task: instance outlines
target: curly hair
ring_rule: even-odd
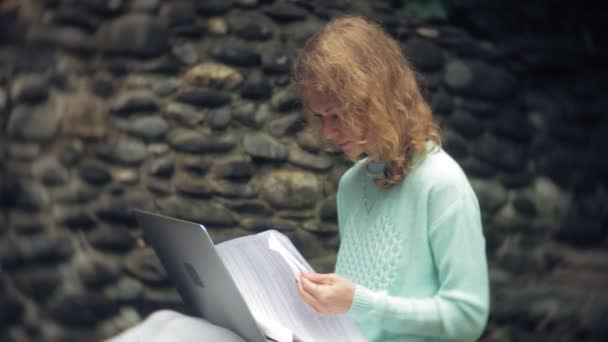
[[[442,143],[439,127],[433,119],[430,107],[423,97],[416,80],[416,75],[397,43],[378,24],[359,16],[341,16],[330,21],[326,26],[309,38],[295,63],[293,73],[295,89],[301,98],[308,121],[313,123],[309,102],[310,94],[321,94],[336,104],[338,118],[343,129],[362,149],[368,157],[367,163],[380,162],[385,163],[385,179],[376,179],[376,185],[382,189],[388,189],[402,181],[415,165],[416,158],[426,155],[426,140],[432,140],[439,148]]]

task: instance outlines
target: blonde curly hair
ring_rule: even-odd
[[[358,16],[343,16],[334,19],[307,41],[294,66],[294,83],[296,92],[300,95],[309,122],[314,122],[309,103],[312,94],[321,94],[335,102],[337,109],[337,115],[342,127],[362,149],[368,157],[367,163],[380,162],[385,163],[385,179],[376,179],[376,185],[382,189],[388,189],[402,181],[414,166],[415,159],[426,154],[426,141],[431,140],[440,148],[442,140],[439,128],[433,119],[430,107],[423,97],[416,80],[415,73],[396,42],[376,23]]]

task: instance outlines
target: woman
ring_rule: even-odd
[[[298,289],[302,299],[321,315],[347,313],[352,316],[370,341],[393,341],[476,340],[482,333],[488,318],[489,292],[485,245],[477,199],[465,175],[457,163],[441,149],[441,138],[428,105],[422,97],[413,73],[396,42],[377,25],[360,17],[341,17],[332,21],[308,40],[295,66],[295,84],[310,121],[317,120],[324,138],[332,140],[356,164],[341,177],[337,195],[337,205],[341,242],[334,274],[302,274],[298,283]]]

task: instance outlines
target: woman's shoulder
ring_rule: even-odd
[[[406,181],[417,184],[421,187],[428,190],[443,188],[458,189],[469,188],[470,184],[466,175],[459,164],[445,151],[440,147],[434,147],[419,163],[406,178]]]

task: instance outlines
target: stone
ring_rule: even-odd
[[[231,99],[230,93],[222,91],[210,89],[192,89],[188,90],[185,90],[179,93],[175,98],[176,102],[177,101],[196,106],[207,107],[213,108],[222,106],[226,104],[230,103]]]
[[[322,201],[319,207],[319,218],[323,221],[337,222],[337,209],[336,196],[332,195],[322,200]]]
[[[114,173],[114,178],[119,184],[130,185],[134,185],[138,182],[139,176],[139,172],[132,169],[117,169]],[[113,194],[116,193],[121,194],[124,192],[124,188],[117,185],[116,187],[111,190]]]
[[[443,52],[437,44],[431,40],[415,37],[407,40],[404,49],[406,55],[416,69],[427,72],[432,72],[440,70],[443,66],[444,60]]]
[[[493,177],[496,173],[496,171],[490,164],[486,162],[471,156],[467,158],[459,161],[462,167],[466,172],[466,174],[473,177],[484,178],[489,178]]]
[[[140,13],[125,15],[103,25],[97,32],[96,38],[99,45],[103,50],[114,54],[127,55],[131,55],[137,57],[156,57],[161,55],[167,51],[168,45],[168,34],[167,30],[155,17]]]
[[[290,90],[286,89],[276,92],[272,97],[270,103],[273,110],[279,112],[287,112],[299,110],[302,108],[301,102],[295,93]]]
[[[54,186],[61,185],[66,183],[69,177],[68,172],[56,159],[45,158],[36,161],[32,167],[32,173],[34,177],[40,180],[44,185],[49,186]]]
[[[231,160],[223,162],[219,162],[214,165],[213,169],[213,173],[218,177],[227,179],[240,180],[246,180],[252,177],[254,173],[255,169],[253,165],[250,160],[244,159],[246,160]]]
[[[268,130],[272,135],[277,137],[295,134],[296,133],[301,130],[305,127],[306,123],[305,119],[302,113],[296,112],[281,117],[274,120],[270,122],[268,126]]]
[[[472,84],[473,80],[473,72],[469,66],[464,62],[460,60],[455,60],[448,63],[445,68],[444,81],[447,86],[451,89],[457,91],[468,88]]]
[[[39,269],[35,268],[20,271],[12,276],[15,286],[21,292],[36,301],[41,302],[47,299],[54,293],[61,283],[62,280],[59,272],[53,268],[43,268]]]
[[[324,255],[327,255],[328,252],[319,239],[316,235],[312,233],[302,229],[298,229],[290,232],[285,232],[285,235],[287,235],[293,244],[306,260],[311,260]]]
[[[257,196],[259,191],[256,183],[234,183],[226,181],[219,181],[219,180],[211,183],[210,185],[213,192],[220,196],[231,198],[252,198]]]
[[[227,12],[232,6],[232,1],[218,0],[198,0],[194,3],[196,3],[196,7],[197,13],[206,16],[212,16],[221,15]]]
[[[254,218],[246,218],[240,221],[240,225],[247,230],[251,230],[259,232],[272,229],[283,232],[288,231],[293,231],[297,229],[297,225],[290,221],[278,219]]]
[[[55,202],[62,204],[82,204],[87,203],[94,199],[99,195],[99,191],[92,187],[87,186],[76,178],[72,178],[66,185],[52,189],[51,196]]]
[[[240,88],[240,93],[241,97],[246,99],[261,100],[267,99],[271,97],[272,93],[272,87],[271,85],[261,72],[253,72],[248,75],[246,79],[243,83]]]
[[[258,106],[252,102],[242,102],[234,108],[233,113],[234,118],[238,120],[241,124],[258,128],[261,128],[269,119],[272,115],[268,104],[262,104]]]
[[[460,135],[448,130],[444,130],[443,135],[443,146],[442,146],[449,155],[458,160],[466,158],[469,154],[469,148],[465,139]]]
[[[221,89],[233,89],[241,84],[243,80],[243,76],[235,69],[223,64],[212,62],[204,62],[188,70],[184,77],[184,82],[188,85],[195,87],[207,87]]]
[[[207,32],[208,32],[215,35],[220,36],[226,35],[228,32],[228,27],[226,22],[223,17],[212,17],[207,20]]]
[[[269,40],[273,35],[275,28],[272,22],[266,17],[260,14],[248,12],[233,12],[228,16],[227,23],[230,31],[234,33],[237,36],[246,40],[259,41]]]
[[[173,2],[165,4],[161,11],[160,16],[169,28],[177,28],[187,26],[196,26],[197,17],[195,9],[193,2],[187,1],[189,2]]]
[[[11,295],[3,290],[0,293],[0,306],[2,309],[0,312],[0,327],[4,328],[5,327],[12,325],[20,321],[24,314],[25,310],[24,306],[17,298],[13,297],[8,297]]]
[[[502,112],[492,121],[491,128],[492,132],[498,136],[511,140],[523,143],[528,143],[536,133],[531,123],[524,112],[512,108]]]
[[[98,147],[97,154],[100,158],[106,161],[120,165],[129,166],[133,166],[141,164],[144,161],[148,154],[145,146],[142,142],[131,139],[122,139],[112,143],[107,143]]]
[[[209,180],[206,179],[196,178],[186,176],[178,177],[175,183],[175,188],[178,194],[182,195],[182,196],[194,199],[209,198],[214,195],[216,195],[216,191]]]
[[[442,90],[437,90],[439,91],[434,92],[432,96],[431,105],[432,110],[435,115],[439,115],[444,116],[452,112],[454,106],[452,98],[448,95],[446,91]]]
[[[516,171],[521,169],[525,164],[525,150],[523,144],[514,143],[501,139],[490,134],[486,133],[480,139],[473,149],[475,155],[482,159],[507,171]]]
[[[117,14],[123,10],[126,1],[120,0],[110,1],[110,2],[102,0],[84,0],[82,2],[84,6],[90,9],[94,12],[106,14]]]
[[[16,233],[20,235],[35,235],[41,233],[45,230],[47,222],[46,218],[41,217],[41,215],[34,215],[29,211],[16,210],[12,210],[7,213],[8,220],[2,216],[5,213],[0,213],[0,226],[3,224],[8,225],[10,221],[11,229]]]
[[[193,128],[197,126],[202,123],[205,119],[207,113],[200,111],[195,107],[185,104],[177,102],[170,102],[167,106],[164,112],[164,116],[184,126]]]
[[[320,31],[323,26],[323,22],[310,20],[308,21],[298,22],[290,24],[284,31],[284,36],[303,46],[308,39],[314,34],[319,31]]]
[[[103,296],[114,302],[127,304],[139,299],[143,296],[144,288],[141,282],[132,278],[127,276],[123,276],[114,284],[107,286],[103,290]]]
[[[236,222],[230,211],[221,204],[207,201],[200,201],[188,199],[183,199],[176,197],[168,197],[170,198],[158,200],[156,204],[161,213],[168,216],[215,227],[233,226]]]
[[[106,298],[101,293],[90,291],[92,292],[74,293],[65,294],[55,297],[49,302],[48,307],[49,313],[53,319],[69,327],[91,328],[95,326],[97,322],[110,317],[118,312],[118,304]]]
[[[265,176],[261,182],[261,191],[262,198],[275,208],[296,209],[301,209],[312,208],[318,201],[321,197],[321,184],[314,174],[300,171],[279,170],[270,173]]]
[[[261,58],[262,69],[265,73],[272,74],[287,74],[290,70],[293,60],[292,56],[290,56],[288,48],[282,45],[272,45],[263,48],[260,52]]]
[[[182,80],[177,78],[170,77],[170,78],[165,79],[161,82],[155,83],[152,87],[154,93],[161,97],[165,97],[170,95],[174,93],[182,84]]]
[[[14,185],[14,193],[10,194],[10,195],[13,200],[13,207],[25,210],[40,210],[48,207],[51,202],[49,195],[45,188],[37,182],[27,181],[24,179],[17,181]]]
[[[126,228],[112,225],[100,225],[92,231],[86,233],[86,237],[92,246],[101,251],[108,252],[115,252],[122,253],[130,250],[135,244],[135,239]]]
[[[225,135],[217,136],[210,134],[192,130],[180,129],[175,129],[170,132],[167,139],[172,147],[177,151],[191,153],[218,153],[230,151],[236,146],[236,139],[231,135]]]
[[[209,112],[209,118],[208,122],[211,128],[218,130],[223,130],[229,127],[232,118],[232,114],[229,108],[220,108],[219,109]]]
[[[201,176],[205,175],[213,163],[211,160],[198,157],[190,157],[190,156],[179,161],[180,167],[189,173],[196,176]]]
[[[261,216],[272,216],[273,211],[265,202],[258,200],[241,200],[239,201],[229,201],[226,205],[234,212],[240,215],[247,214]]]
[[[253,47],[245,43],[234,40],[225,40],[220,43],[211,44],[208,50],[209,55],[221,62],[227,64],[242,67],[252,67],[260,65],[261,60],[260,56]]]
[[[275,20],[281,22],[286,22],[297,21],[306,19],[307,15],[307,11],[304,9],[295,5],[288,3],[284,3],[280,2],[266,7],[262,10],[266,15]]]
[[[86,287],[92,289],[98,289],[117,280],[120,274],[120,268],[116,263],[103,257],[103,255],[95,253],[96,254],[81,254],[76,257],[73,263],[74,272]]]
[[[104,106],[95,97],[85,93],[81,93],[67,99],[64,117],[62,124],[62,133],[66,135],[72,135],[79,138],[90,139],[101,139],[106,135],[108,128],[108,119]]]
[[[107,184],[112,181],[112,176],[110,172],[103,167],[91,164],[86,164],[81,166],[79,170],[79,174],[82,180],[91,185],[96,186],[102,186]]]
[[[61,6],[56,10],[53,18],[55,23],[62,25],[71,26],[75,26],[81,29],[86,31],[93,32],[97,29],[100,23],[100,18],[82,8],[77,8],[70,6]]]
[[[60,159],[61,163],[65,166],[73,166],[81,160],[84,155],[84,144],[79,140],[72,140],[66,145],[61,148],[60,153]]]
[[[310,129],[306,129],[297,135],[297,141],[299,146],[303,149],[307,151],[315,153],[321,150],[321,141],[319,138],[318,134],[316,134]]]
[[[129,131],[138,137],[148,141],[155,140],[159,140],[163,138],[166,133],[169,129],[169,124],[165,120],[160,117],[156,116],[150,116],[146,117],[140,117],[136,118],[129,123]]]
[[[199,59],[198,53],[195,48],[191,43],[186,42],[179,44],[174,44],[171,50],[174,56],[176,56],[179,61],[184,64],[189,66],[193,65],[197,63]]]
[[[263,133],[257,133],[255,134],[247,134],[243,139],[243,145],[247,153],[255,159],[260,159],[274,161],[284,161],[287,157],[287,149],[276,140]]]
[[[55,138],[60,126],[63,115],[63,109],[60,101],[50,101],[42,105],[33,107],[28,105],[18,105],[14,107],[10,115],[6,129],[9,137],[42,143],[50,141]]]
[[[14,102],[33,103],[40,103],[47,99],[49,86],[47,81],[38,75],[25,75],[14,80],[11,87],[11,97]]]
[[[165,270],[153,249],[149,248],[140,248],[142,249],[137,249],[126,258],[125,263],[125,270],[137,279],[148,285],[165,285],[170,283],[169,279]]]
[[[7,154],[10,160],[24,160],[29,161],[33,160],[40,155],[40,144],[36,143],[32,143],[22,142],[13,141],[8,144]]]
[[[478,137],[482,134],[484,130],[482,125],[480,121],[471,115],[470,113],[463,110],[456,110],[455,112],[444,120],[447,126],[463,136],[464,137],[469,139],[473,139]]]
[[[160,0],[135,0],[131,2],[130,6],[132,11],[139,12],[156,13],[157,11],[160,7]]]
[[[127,115],[136,112],[153,112],[157,110],[159,106],[159,102],[158,99],[154,93],[148,90],[131,90],[119,95],[110,105],[110,109],[114,112],[123,115]]]
[[[493,213],[505,204],[508,198],[506,190],[500,183],[495,180],[491,180],[471,179],[470,182],[476,194],[482,211],[486,211],[489,213]]]
[[[118,200],[114,200],[100,204],[96,207],[95,212],[96,216],[103,221],[115,224],[123,224],[127,226],[135,227],[137,223],[134,213],[131,211],[132,207],[138,207],[145,204],[141,201],[135,200],[130,201],[123,199]]]
[[[11,241],[5,240],[6,246],[0,246],[0,263],[3,267],[12,268],[35,264],[44,265],[42,264],[50,265],[67,260],[72,256],[74,250],[71,239],[68,236],[56,234],[43,234],[15,240]]]
[[[84,208],[78,207],[61,207],[55,206],[53,209],[53,216],[56,222],[60,225],[62,225],[75,230],[89,230],[95,227],[96,223],[88,212]]]
[[[327,155],[323,153],[315,154],[310,153],[303,150],[298,147],[291,147],[289,151],[288,161],[292,164],[308,169],[316,171],[326,171],[332,167],[333,163],[331,158]]]
[[[149,167],[149,174],[161,178],[167,179],[172,177],[174,173],[175,168],[173,160],[166,158],[161,158],[153,161],[152,162]]]

